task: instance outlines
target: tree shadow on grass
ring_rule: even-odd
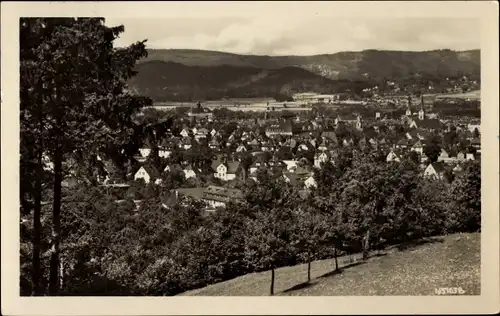
[[[282,293],[287,293],[302,289],[314,286],[317,282],[317,281],[312,280],[309,282],[305,281],[307,282],[300,283],[296,285],[281,292]]]
[[[381,257],[387,256],[387,253],[381,252],[379,253],[374,253],[369,255],[368,258],[368,259],[372,258]]]
[[[439,238],[435,237],[433,238],[426,238],[402,243],[395,246],[395,248],[399,251],[411,250],[417,247],[426,244],[441,243],[445,242],[443,238]]]
[[[282,293],[287,293],[314,286],[318,283],[318,279],[326,278],[329,277],[340,274],[346,269],[366,263],[365,261],[356,261],[356,262],[348,264],[337,270],[333,270],[319,276],[309,282],[306,282],[300,283],[296,285],[281,292]]]

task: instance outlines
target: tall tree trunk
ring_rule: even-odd
[[[338,255],[337,248],[335,245],[334,249],[334,253],[335,267],[335,271],[338,271],[339,270],[338,261]]]
[[[273,267],[271,270],[271,280],[270,291],[270,295],[273,296],[274,294],[274,287],[275,275],[275,271]]]
[[[366,232],[365,239],[364,237],[363,254],[363,260],[367,260],[368,259],[369,249],[369,242],[370,234],[370,230],[369,228]]]
[[[40,256],[41,248],[41,220],[42,188],[43,172],[44,174],[43,163],[43,127],[44,129],[43,120],[43,108],[39,105],[38,122],[38,144],[36,154],[36,175],[35,182],[33,222],[33,237],[32,242],[33,246],[32,261],[32,296],[42,295],[40,286],[41,270],[41,260]]]
[[[50,262],[49,289],[49,295],[57,295],[59,291],[59,264],[60,242],[60,222],[61,200],[62,172],[62,156],[60,144],[56,144],[56,147],[54,155],[54,181],[53,204],[52,234],[52,246]]]
[[[42,196],[41,192],[42,188],[41,182],[42,180],[38,175],[36,179],[35,190],[34,212],[33,215],[33,237],[32,242],[33,246],[32,261],[32,295],[37,296],[42,294],[40,289],[41,265],[40,255],[41,249],[41,202]]]
[[[59,284],[60,288],[63,288],[64,282],[64,269],[63,258],[60,258],[60,262],[59,279]]]
[[[311,280],[311,261],[309,258],[308,263],[308,269],[307,280],[308,284]]]

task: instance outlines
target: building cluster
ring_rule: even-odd
[[[442,178],[446,166],[452,166],[454,172],[459,172],[462,161],[478,159],[480,154],[479,123],[471,120],[464,120],[460,122],[446,122],[426,109],[425,102],[421,99],[420,105],[413,106],[413,101],[408,100],[407,111],[399,120],[389,120],[382,118],[379,113],[370,118],[354,115],[330,117],[318,116],[315,120],[304,121],[299,118],[256,120],[252,122],[238,122],[237,127],[228,135],[223,128],[227,121],[220,121],[213,117],[211,112],[198,105],[188,113],[189,121],[177,134],[167,130],[159,142],[154,144],[145,141],[136,158],[138,165],[132,173],[134,181],[141,179],[146,183],[154,183],[160,185],[162,177],[174,168],[181,170],[186,179],[209,175],[224,185],[185,189],[176,189],[177,194],[190,196],[205,201],[212,208],[224,206],[227,201],[242,198],[242,192],[229,186],[234,181],[252,179],[257,182],[258,171],[272,169],[281,173],[283,179],[305,190],[310,190],[316,186],[314,171],[328,161],[335,163],[340,148],[368,148],[385,154],[387,163],[399,162],[409,152],[416,152],[421,162],[424,175]],[[475,151],[466,150],[451,154],[443,149],[437,161],[431,164],[426,163],[425,148],[430,135],[443,135],[450,130],[451,126],[467,134],[467,140]],[[186,162],[176,165],[168,163],[168,159],[174,151],[192,151],[199,150],[201,145],[208,147],[213,154],[209,170]],[[160,158],[167,158],[165,165],[160,169],[152,166],[146,162],[154,149]],[[340,136],[342,126],[353,133]],[[396,138],[388,136],[388,131],[400,131]],[[103,183],[111,183],[109,174],[103,178]],[[250,161],[245,164],[244,157],[250,157]]]

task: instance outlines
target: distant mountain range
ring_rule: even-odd
[[[151,49],[147,58],[141,60],[137,66],[138,76],[131,80],[130,86],[158,101],[181,101],[211,99],[218,99],[224,97],[259,97],[288,96],[295,92],[314,91],[325,93],[342,92],[346,90],[358,92],[364,88],[389,80],[409,82],[424,80],[438,82],[446,78],[464,74],[479,81],[480,73],[480,50],[460,51],[440,50],[420,52],[386,51],[371,50],[309,56],[269,56],[243,55],[212,51],[167,49]]]

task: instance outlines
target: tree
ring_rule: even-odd
[[[333,191],[328,195],[322,195],[315,196],[312,205],[316,210],[315,214],[320,221],[315,224],[316,226],[315,230],[317,233],[317,247],[322,248],[328,247],[330,250],[333,246],[333,254],[335,262],[335,271],[339,271],[338,258],[339,252],[343,250],[343,247],[346,242],[346,238],[350,234],[349,229],[349,224],[347,220],[347,212],[345,212],[344,206],[339,201],[339,196],[337,191]],[[326,254],[331,256],[332,252],[327,250]]]
[[[454,230],[464,232],[474,232],[480,230],[481,226],[481,172],[480,163],[477,161],[468,161],[463,165],[463,170],[454,180],[450,188],[450,198],[453,202],[453,206],[449,208],[449,213],[454,213],[454,217],[458,220],[457,226],[452,229]]]
[[[87,162],[89,156],[94,155],[109,143],[118,149],[128,144],[129,137],[133,134],[135,125],[132,120],[132,114],[145,105],[151,105],[150,99],[137,97],[125,91],[127,80],[135,75],[134,68],[136,61],[147,54],[143,41],[122,49],[113,49],[113,42],[124,30],[123,26],[110,28],[104,25],[104,18],[49,18],[47,19],[21,19],[21,34],[30,34],[26,37],[21,36],[20,44],[22,76],[36,78],[39,84],[34,85],[28,80],[21,80],[21,103],[35,117],[38,105],[42,105],[44,110],[43,142],[54,167],[52,248],[50,266],[49,293],[54,296],[59,290],[59,262],[61,227],[61,185],[64,178],[63,164],[70,157],[82,164]]]
[[[281,180],[269,178],[269,181],[265,181],[261,178],[258,185],[252,186],[247,194],[247,202],[254,217],[247,222],[246,229],[245,258],[253,267],[255,271],[271,270],[271,276],[270,295],[274,295],[274,285],[275,269],[284,266],[293,264],[292,229],[294,221],[294,212],[299,204],[297,192],[293,187]]]
[[[323,196],[328,196],[332,191],[332,187],[337,179],[337,175],[338,175],[337,171],[335,167],[331,161],[327,161],[321,165],[321,168],[314,170],[314,178],[317,184],[317,188],[316,188],[318,195]]]
[[[312,204],[304,203],[297,209],[294,219],[293,236],[293,245],[297,254],[302,262],[307,262],[308,265],[307,270],[307,282],[311,282],[311,262],[317,258],[318,250],[322,244],[322,238],[326,232],[328,232],[331,227],[327,227],[325,220],[326,219]]]
[[[360,234],[364,234],[363,241],[363,258],[366,259],[370,248],[370,240],[373,236],[380,223],[380,213],[383,209],[386,198],[391,187],[385,170],[386,164],[375,163],[363,156],[359,156],[354,160],[352,168],[346,172],[342,181],[345,185],[342,191],[341,197],[344,209],[350,212],[349,216],[357,222],[356,226]]]
[[[419,164],[420,160],[418,153],[415,151],[408,151],[407,153],[406,151],[404,158],[414,163],[415,164]]]
[[[424,148],[423,153],[428,157],[429,163],[432,163],[437,161],[439,156],[441,152],[441,141],[438,135],[432,135],[428,140],[426,145]]]

